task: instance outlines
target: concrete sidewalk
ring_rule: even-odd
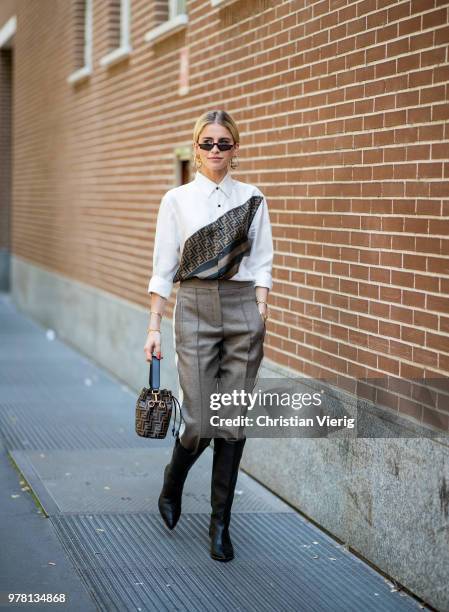
[[[231,527],[236,559],[224,565],[209,558],[207,534],[210,506],[211,449],[204,453],[190,472],[183,495],[183,514],[175,530],[166,529],[158,513],[157,500],[162,483],[163,468],[170,458],[173,441],[170,430],[166,441],[140,439],[134,432],[134,414],[137,390],[131,390],[16,309],[7,293],[0,296],[0,483],[2,494],[0,536],[0,608],[33,607],[44,609],[123,611],[128,610],[242,611],[299,612],[400,611],[417,610],[426,607],[402,591],[243,472],[239,473]],[[66,603],[7,604],[7,593],[65,594]]]

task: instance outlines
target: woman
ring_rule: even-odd
[[[234,557],[229,531],[231,509],[241,456],[246,439],[242,424],[211,426],[210,394],[229,392],[236,389],[252,390],[263,355],[268,292],[272,287],[272,268],[273,252],[271,226],[265,197],[257,187],[232,179],[228,168],[236,168],[235,155],[239,147],[239,133],[236,125],[227,112],[215,110],[204,114],[196,122],[193,135],[193,154],[197,171],[192,182],[170,189],[162,198],[157,220],[153,260],[153,272],[148,288],[151,298],[150,324],[144,350],[148,362],[154,352],[161,359],[160,323],[174,283],[179,281],[173,322],[175,351],[184,421],[181,435],[176,438],[171,460],[164,470],[164,482],[158,504],[164,522],[172,530],[180,517],[182,490],[189,470],[214,437],[211,487],[210,554],[214,560],[229,561]],[[219,408],[220,417],[244,415],[244,408],[235,404]]]

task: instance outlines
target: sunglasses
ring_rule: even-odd
[[[202,150],[211,151],[216,143],[217,147],[221,151],[226,151],[231,149],[234,145],[234,144],[222,142],[216,142],[218,143],[212,142],[205,142],[201,143],[197,143]]]

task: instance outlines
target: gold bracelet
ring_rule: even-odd
[[[149,327],[147,330],[147,332],[156,331],[160,333],[161,333],[159,329],[151,328]]]
[[[268,307],[268,303],[265,301],[256,299],[256,302],[257,304],[262,303],[267,305]]]
[[[162,314],[158,312],[154,311],[150,311],[150,314],[155,314],[159,316],[161,318],[162,318]]]

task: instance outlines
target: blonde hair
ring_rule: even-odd
[[[229,130],[233,138],[234,142],[239,144],[240,140],[239,131],[236,124],[230,115],[226,111],[220,110],[212,110],[204,113],[198,118],[195,124],[193,132],[193,141],[194,143],[198,142],[202,130],[208,125],[214,123],[221,125]],[[193,165],[195,163],[195,151],[193,147],[192,158]],[[237,167],[232,165],[232,160],[231,163],[231,168]]]

